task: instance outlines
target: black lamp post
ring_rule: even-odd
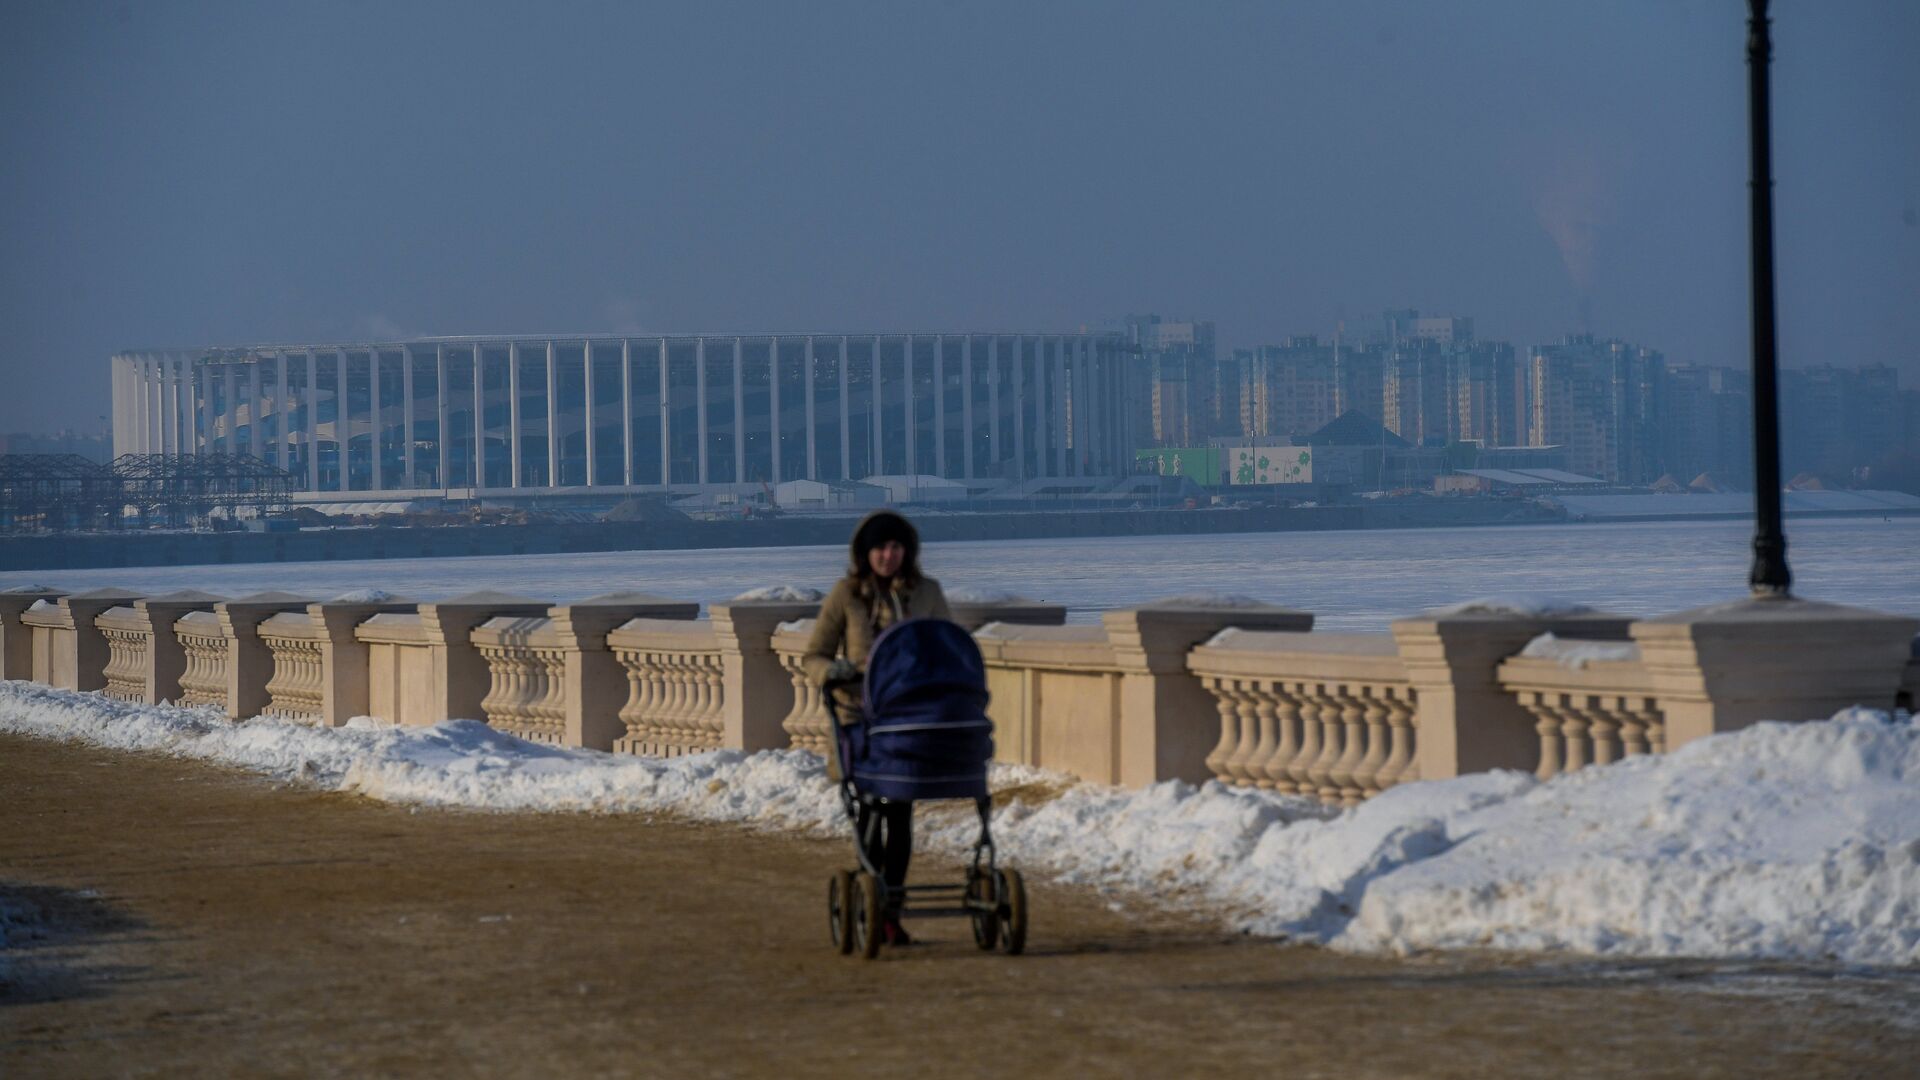
[[[1779,419],[1774,291],[1770,145],[1769,66],[1771,53],[1766,0],[1749,0],[1750,11],[1748,44],[1751,172],[1750,193],[1752,339],[1752,391],[1755,449],[1756,527],[1750,585],[1755,596],[1787,596],[1791,582],[1784,531],[1780,472]]]

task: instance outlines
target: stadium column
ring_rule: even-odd
[[[1068,401],[1071,434],[1069,456],[1071,473],[1076,476],[1083,475],[1087,470],[1088,441],[1090,436],[1091,420],[1087,413],[1091,398],[1088,385],[1087,360],[1084,349],[1084,338],[1076,338],[1067,342],[1069,368]]]
[[[999,474],[998,466],[1002,458],[998,417],[999,410],[998,395],[998,335],[989,337],[987,358],[988,400],[988,464],[993,475]]]
[[[870,433],[869,466],[870,474],[883,474],[885,470],[885,458],[882,450],[884,437],[883,394],[883,366],[881,362],[881,336],[874,335],[870,364]]]
[[[782,478],[781,414],[780,368],[777,336],[769,338],[769,383],[770,421],[769,428],[771,463],[771,483],[778,483]]]
[[[199,392],[194,450],[197,455],[212,452],[213,412],[212,370],[210,365],[202,364],[199,371]]]
[[[555,343],[550,340],[546,343],[545,377],[546,381],[546,417],[547,463],[546,487],[560,487],[560,459],[559,455],[557,351]]]
[[[509,378],[509,413],[508,428],[510,471],[510,488],[522,487],[522,471],[521,368],[520,347],[517,342],[510,342],[508,348]]]
[[[849,337],[842,335],[839,345],[838,387],[840,416],[839,427],[841,479],[851,480],[851,467],[850,454],[851,442],[849,429],[851,410],[848,398],[849,390],[848,368],[849,352]]]
[[[809,336],[805,339],[803,365],[804,379],[804,405],[806,464],[806,479],[817,480],[816,423],[816,404],[814,378],[815,357],[814,338]]]
[[[972,480],[974,473],[973,462],[975,457],[972,444],[974,436],[973,427],[973,336],[969,334],[963,338],[962,351],[962,382],[961,386],[962,400],[961,419],[963,434],[961,444],[963,456],[963,479]]]
[[[708,479],[708,424],[706,392],[705,336],[695,338],[695,375],[696,433],[697,437],[696,482],[704,486]]]
[[[631,370],[631,339],[623,339],[621,343],[621,394],[622,398],[621,409],[623,432],[622,484],[627,487],[633,485],[633,424]]]
[[[277,445],[276,452],[278,467],[284,471],[290,468],[290,436],[289,381],[287,375],[287,357],[284,349],[275,353],[277,387],[276,385],[275,409]]]
[[[222,377],[223,387],[217,415],[222,449],[229,454],[237,453],[238,381],[235,367],[231,362],[223,365]]]
[[[436,346],[436,384],[435,388],[437,435],[437,487],[444,491],[451,486],[449,440],[448,436],[449,410],[446,350],[444,343]]]
[[[744,402],[744,382],[743,375],[744,357],[742,337],[734,336],[733,343],[732,385],[734,430],[734,475],[736,483],[746,482],[745,450],[746,436]]]
[[[671,483],[671,399],[669,393],[670,383],[668,367],[669,351],[667,338],[662,336],[658,343],[660,408],[660,483],[664,489]]]
[[[381,394],[380,348],[375,345],[369,347],[369,407],[371,422],[371,489],[377,492],[385,489],[385,482],[382,457],[383,418]]]
[[[1054,477],[1066,477],[1068,473],[1068,343],[1065,338],[1054,338]]]
[[[482,343],[476,339],[473,345],[472,355],[473,375],[473,405],[472,422],[473,464],[470,476],[470,486],[476,490],[484,486],[484,437],[485,433],[483,376],[484,370],[484,351]],[[374,390],[377,416],[378,390],[376,382]],[[377,435],[375,450],[377,460],[378,449]]]
[[[943,478],[947,476],[944,435],[947,425],[944,389],[944,335],[936,335],[934,345],[933,374],[934,400],[933,419],[934,423],[933,438],[935,453],[935,474]]]
[[[415,449],[415,412],[416,408],[413,354],[410,346],[402,345],[401,350],[402,367],[403,429],[403,452],[404,488],[413,489],[417,484]]]
[[[1015,480],[1026,480],[1025,367],[1022,338],[1017,334],[1011,339],[1013,348],[1011,378],[1014,396],[1013,424],[1014,428],[1014,465],[1013,476]]]
[[[317,376],[318,369],[316,352],[310,348],[305,351],[306,369],[306,419],[304,436],[307,449],[307,491],[316,493],[319,489],[318,475],[319,451],[318,445]]]
[[[915,339],[910,335],[906,335],[903,344],[903,389],[905,448],[905,474],[911,477],[917,474],[918,467],[916,442],[917,432],[917,419],[915,415],[915,378],[913,348]]]
[[[583,338],[583,383],[584,387],[583,416],[585,431],[586,463],[586,483],[589,488],[597,482],[596,453],[597,449],[596,420],[596,381],[594,375],[593,340]]]

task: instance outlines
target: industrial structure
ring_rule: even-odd
[[[106,530],[128,527],[187,527],[200,525],[217,516],[232,520],[249,515],[262,517],[289,509],[293,477],[284,470],[251,456],[213,453],[196,455],[124,454],[108,465],[71,454],[0,454],[0,532]]]
[[[112,357],[116,453],[245,454],[286,469],[309,500],[370,492],[492,497],[587,491],[757,491],[788,480],[858,480],[873,474],[925,474],[965,481],[1124,475],[1137,437],[1125,406],[1134,393],[1131,344],[1118,332],[948,332],[934,333],[520,337],[464,337],[397,342],[122,352]]]

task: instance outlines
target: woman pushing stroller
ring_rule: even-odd
[[[918,564],[919,542],[916,530],[901,514],[884,510],[869,515],[858,524],[851,540],[849,568],[822,605],[802,663],[808,676],[819,684],[837,683],[834,694],[841,725],[858,724],[862,705],[859,688],[848,681],[864,671],[875,640],[891,626],[912,618],[952,619],[951,612],[939,583],[921,573]],[[912,853],[912,801],[860,802],[856,831],[871,840],[866,846],[869,862],[881,868],[891,897],[880,931],[889,945],[905,945],[911,940],[899,921],[900,901]],[[829,776],[840,781],[836,755],[828,755]]]

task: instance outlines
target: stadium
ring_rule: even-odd
[[[856,481],[872,475],[930,476],[985,485],[1045,478],[1126,474],[1135,434],[1128,404],[1142,396],[1128,385],[1132,348],[1120,332],[1004,332],[721,334],[646,336],[465,336],[382,343],[282,345],[121,352],[112,357],[115,453],[246,453],[288,470],[306,501],[433,496],[467,498],[575,493],[756,491],[789,480]]]

